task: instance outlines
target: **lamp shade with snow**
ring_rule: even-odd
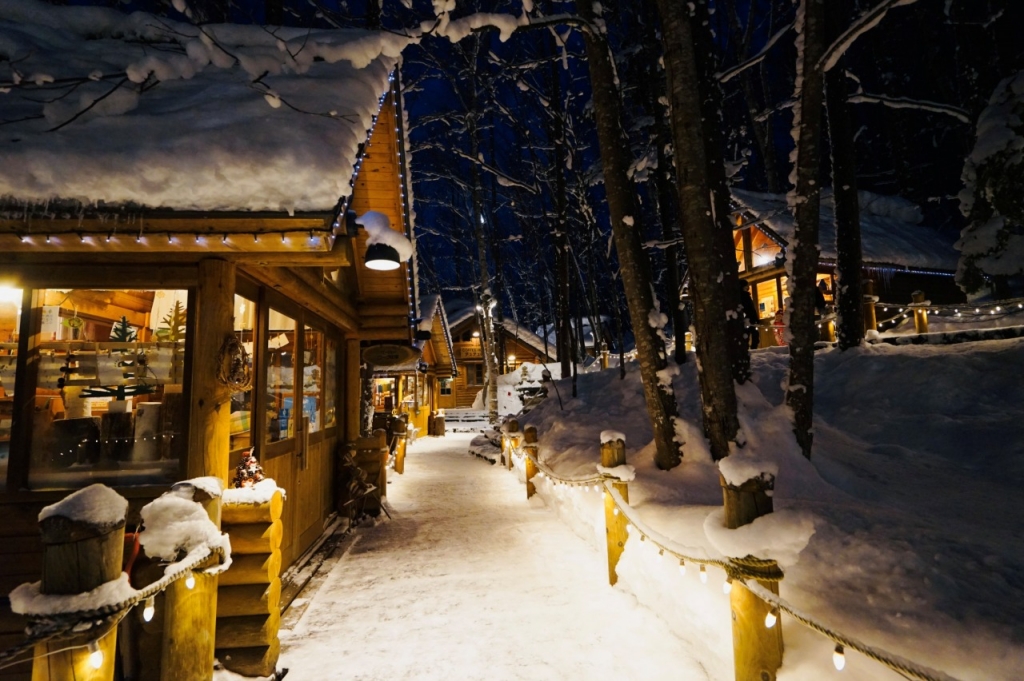
[[[397,269],[401,263],[411,258],[413,253],[413,245],[403,234],[391,228],[389,218],[380,212],[368,211],[357,218],[356,223],[366,230],[368,236],[367,243],[367,249],[364,260],[366,267],[373,270],[384,271]]]

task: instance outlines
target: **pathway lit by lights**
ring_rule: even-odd
[[[663,622],[629,596],[607,586],[605,556],[579,538],[538,500],[527,505],[521,482],[467,453],[470,435],[455,434],[442,439],[421,439],[409,450],[404,477],[393,475],[387,491],[394,519],[374,528],[362,529],[345,557],[337,563],[299,621],[282,633],[283,651],[280,667],[290,668],[289,679],[339,679],[685,679],[695,681],[711,678],[687,653],[687,644],[670,633]]]

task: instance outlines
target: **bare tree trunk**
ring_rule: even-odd
[[[594,111],[612,229],[627,303],[635,337],[647,410],[651,420],[656,449],[655,462],[660,469],[671,469],[681,462],[681,443],[676,440],[677,405],[671,383],[660,381],[659,374],[666,366],[665,349],[655,330],[649,323],[649,314],[654,309],[649,263],[640,243],[640,212],[636,203],[636,193],[628,174],[630,164],[629,145],[623,130],[621,108],[609,47],[603,36],[593,31],[585,31],[584,35],[592,86]],[[577,4],[578,13],[590,23],[594,23],[594,6],[586,0]]]
[[[812,448],[814,345],[817,338],[814,310],[819,233],[820,185],[819,181],[821,126],[823,95],[823,75],[819,65],[824,48],[824,0],[800,0],[797,10],[797,72],[794,114],[794,134],[796,138],[795,188],[791,194],[790,202],[795,214],[795,245],[790,249],[786,264],[790,297],[788,327],[792,336],[789,343],[790,363],[785,402],[793,412],[795,436],[803,454],[810,459]]]
[[[832,175],[837,257],[837,276],[835,296],[838,321],[837,326],[839,349],[844,350],[859,346],[864,337],[864,324],[862,302],[862,252],[856,168],[856,156],[850,119],[844,58],[825,75],[827,119],[832,157]],[[842,30],[840,13],[830,10],[826,18],[830,36],[837,37]]]
[[[697,44],[709,53],[711,36],[698,35],[707,31],[708,9],[705,0],[686,6],[667,0],[656,0],[661,18],[680,206],[682,213],[682,231],[694,302],[694,317],[705,430],[714,459],[722,459],[730,453],[730,443],[738,438],[737,405],[733,379],[746,380],[749,369],[749,356],[742,340],[742,313],[739,309],[737,273],[721,155],[713,129],[720,123],[715,86],[710,80],[710,64],[700,64],[699,59],[710,60],[710,54],[699,55]]]
[[[557,290],[556,344],[560,368],[560,378],[569,378],[572,353],[571,330],[569,264],[569,247],[567,229],[567,204],[565,174],[566,150],[565,146],[561,83],[556,60],[550,59],[551,97],[553,113],[551,120],[551,133],[554,150],[554,161],[552,169],[555,182],[554,196],[557,219],[555,235]],[[553,45],[551,49],[552,54],[556,54],[556,49]]]

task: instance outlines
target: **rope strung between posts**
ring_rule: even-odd
[[[27,629],[26,639],[17,645],[0,652],[0,669],[24,662],[19,656],[41,643],[70,635],[75,637],[90,629],[108,624],[115,626],[132,608],[164,591],[176,581],[189,577],[195,569],[212,557],[224,558],[223,548],[211,548],[206,546],[188,562],[175,564],[175,571],[137,591],[132,596],[117,603],[108,604],[97,608],[50,615],[30,616],[32,621]]]
[[[615,479],[608,476],[593,476],[586,478],[563,478],[544,465],[530,452],[523,450],[515,455],[522,459],[529,458],[554,485],[585,486],[601,484],[614,503],[616,512],[622,514],[627,522],[627,531],[631,533],[635,527],[642,543],[648,540],[659,550],[659,556],[668,555],[680,560],[681,568],[686,561],[699,565],[703,573],[705,565],[722,569],[730,580],[740,583],[756,596],[772,607],[791,616],[794,620],[837,643],[837,654],[844,648],[849,648],[885,666],[904,677],[926,681],[956,681],[954,677],[912,662],[890,652],[868,646],[856,639],[835,630],[803,613],[757,582],[780,582],[783,574],[774,561],[748,556],[742,558],[732,557],[722,559],[688,555],[671,546],[671,542],[645,526],[630,506],[613,486]],[[509,451],[515,449],[509,444]]]

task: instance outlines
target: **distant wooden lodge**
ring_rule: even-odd
[[[88,76],[91,58],[107,68],[144,57],[146,47],[128,35],[75,35],[73,28],[61,32],[60,64],[82,72],[54,72],[55,83],[40,82],[4,95],[5,119],[22,121],[5,126],[5,160],[0,166],[0,569],[0,595],[40,577],[41,546],[36,519],[41,508],[90,483],[103,482],[130,500],[128,526],[138,523],[138,508],[182,479],[212,474],[229,483],[241,453],[253,446],[267,474],[286,490],[279,549],[282,572],[315,543],[342,505],[334,487],[336,454],[360,436],[360,354],[367,344],[411,345],[415,310],[410,265],[403,261],[388,272],[365,267],[368,236],[351,218],[373,210],[386,215],[395,234],[411,237],[400,102],[392,77],[398,60],[385,35],[369,63],[357,69],[345,59],[320,59],[266,78],[268,97],[253,89],[252,77],[238,68],[199,67],[191,79],[170,78],[137,97],[134,109],[86,115],[50,133],[54,123],[39,115],[42,100],[60,99],[63,76]],[[362,32],[293,33],[281,28],[278,41],[297,40],[293,52],[344,51],[348,41],[362,41],[352,54],[366,55],[377,34]],[[16,642],[25,623],[0,602],[0,649]],[[0,671],[2,679],[28,679],[25,665]],[[223,41],[255,34],[229,30],[208,29]],[[170,36],[166,50],[151,53],[179,55]],[[277,661],[264,645],[263,667]],[[231,54],[245,55],[250,46],[238,43]]]
[[[864,277],[874,283],[875,293],[882,301],[907,304],[915,290],[924,291],[928,299],[937,304],[964,301],[964,296],[953,279],[959,256],[953,247],[954,238],[922,225],[920,209],[906,200],[861,192],[861,224]],[[793,219],[784,196],[733,190],[735,224],[734,237],[740,278],[751,283],[751,294],[763,324],[770,324],[776,312],[783,309],[783,302],[787,294],[787,277],[784,267],[784,254],[794,234]],[[821,202],[819,231],[820,254],[817,280],[827,285],[826,304],[834,304],[836,255],[834,218],[831,197],[826,195]],[[761,339],[767,344],[774,344],[773,335],[764,332]],[[879,310],[879,321],[891,315]]]
[[[434,435],[435,431],[433,427],[434,419],[443,407],[441,403],[441,385],[450,385],[458,370],[451,335],[440,294],[421,296],[413,349],[419,352],[400,364],[373,365],[373,401],[375,413],[408,415],[408,424],[422,435]]]
[[[480,334],[479,318],[474,304],[463,299],[446,302],[445,307],[453,341],[454,355],[458,365],[458,375],[452,378],[439,380],[439,404],[442,409],[463,408],[472,408],[477,395],[485,386],[486,368]],[[517,370],[524,362],[537,363],[548,363],[554,361],[555,346],[545,344],[543,339],[526,328],[506,319],[495,323],[499,373],[506,374]]]

